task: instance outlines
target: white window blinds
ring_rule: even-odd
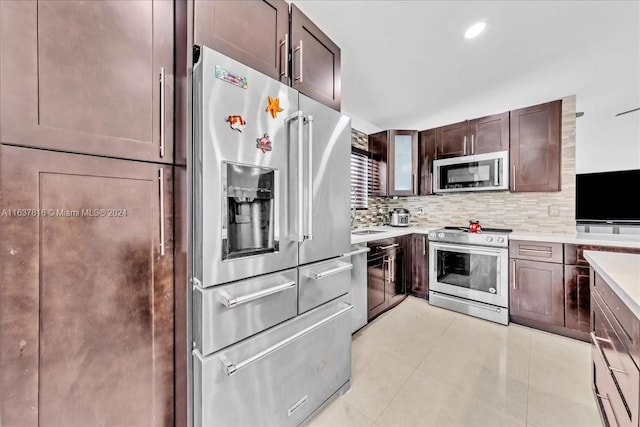
[[[352,208],[361,209],[366,209],[367,207],[368,188],[369,174],[368,159],[366,155],[356,152],[352,150],[351,155],[351,204]]]

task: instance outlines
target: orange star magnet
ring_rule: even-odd
[[[268,105],[265,111],[270,112],[272,117],[272,118],[276,118],[278,113],[283,111],[283,110],[279,105],[279,98],[273,98],[269,96],[268,99]]]

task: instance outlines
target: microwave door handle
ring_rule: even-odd
[[[499,161],[501,160],[497,159],[494,159],[494,186],[498,186],[500,185],[499,172],[500,174]]]

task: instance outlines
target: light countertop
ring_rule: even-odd
[[[509,234],[509,240],[522,240],[546,242],[554,242],[572,244],[593,245],[615,247],[636,248],[640,249],[640,235],[618,235],[575,233],[555,233],[514,231]],[[362,229],[380,230],[384,232],[367,235],[351,234],[351,243],[354,244],[395,237],[416,233],[417,234],[426,234],[430,231],[442,228],[441,226],[420,226],[402,227],[380,226],[363,227]]]
[[[640,254],[628,254],[608,252],[592,251],[584,251],[585,258],[595,270],[606,282],[627,307],[634,313],[637,318],[640,318]]]
[[[379,230],[383,232],[366,235],[361,235],[351,234],[351,243],[354,244],[396,237],[412,234],[428,234],[429,231],[441,228],[437,226],[419,227],[413,226],[409,227],[374,226],[362,228],[362,229],[371,230]],[[359,230],[351,230],[355,232]]]

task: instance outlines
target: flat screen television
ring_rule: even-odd
[[[582,174],[576,174],[576,222],[583,223],[640,224],[640,169]]]

